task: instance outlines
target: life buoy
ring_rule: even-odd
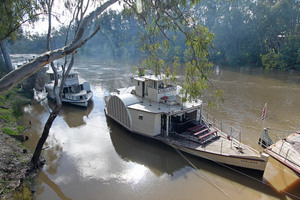
[[[166,100],[168,99],[168,96],[165,96],[161,97],[161,99]]]

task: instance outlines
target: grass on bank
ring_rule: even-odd
[[[21,116],[23,115],[23,109],[22,109],[24,105],[30,102],[30,99],[26,98],[23,94],[19,92],[19,88],[18,87],[14,87],[14,88],[8,91],[1,95],[0,96],[0,119],[2,131],[9,135],[18,135],[18,134],[23,132],[23,127],[17,126],[17,119]]]

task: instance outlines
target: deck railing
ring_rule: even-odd
[[[233,138],[241,142],[242,140],[242,136],[241,131],[227,124],[223,123],[223,122],[218,120],[213,116],[212,116],[206,111],[202,110],[202,119],[205,123],[210,124],[216,128],[220,131],[225,133],[232,138]]]
[[[268,134],[271,139],[274,143],[285,138],[294,133],[298,133],[300,132],[299,128],[298,130],[296,129],[295,131],[291,130],[279,130],[271,128],[268,128]]]

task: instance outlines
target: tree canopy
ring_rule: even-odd
[[[209,69],[212,65],[208,57],[213,36],[208,29],[201,25],[195,17],[194,11],[195,7],[201,1],[197,0],[185,1],[180,0],[170,1],[146,1],[139,0],[135,1],[127,0],[122,1],[124,8],[122,16],[114,15],[109,16],[104,14],[108,7],[119,2],[116,0],[110,0],[104,2],[93,11],[83,18],[81,24],[74,32],[74,40],[59,49],[47,52],[32,62],[8,74],[0,80],[1,86],[0,91],[5,90],[29,75],[34,73],[46,64],[71,53],[88,41],[91,37],[85,38],[87,33],[93,31],[90,26],[92,21],[100,16],[99,20],[106,19],[111,26],[106,26],[107,30],[110,29],[115,33],[115,37],[122,37],[122,31],[127,29],[126,23],[119,27],[114,27],[113,24],[119,21],[122,23],[125,16],[132,21],[136,21],[135,27],[139,27],[139,35],[136,36],[140,39],[140,48],[144,56],[144,61],[137,67],[145,69],[152,69],[156,75],[163,73],[175,75],[175,70],[173,70],[164,62],[177,40],[176,35],[180,35],[181,39],[186,46],[180,51],[186,56],[184,60],[187,66],[186,79],[187,83],[182,84],[183,90],[186,95],[186,99],[193,100],[201,97],[203,90],[207,88],[207,78]],[[179,57],[169,56],[169,57],[176,67]],[[21,71],[25,69],[26,67],[26,71]]]
[[[251,0],[241,1],[202,0],[199,4],[195,4],[193,7],[179,6],[180,11],[173,6],[179,2],[175,1],[170,4],[168,13],[175,19],[176,13],[182,12],[186,19],[192,23],[205,26],[216,36],[212,39],[213,48],[210,48],[210,61],[232,66],[249,65],[262,65],[268,69],[300,69],[299,61],[300,57],[299,51],[300,45],[299,23],[300,19],[300,5],[298,0],[255,1]],[[156,11],[156,6],[161,6],[161,1],[155,1],[157,5],[153,5],[149,2],[143,6],[148,6],[147,11],[143,11],[136,16],[132,15],[128,11],[120,12],[112,11],[106,12],[97,19],[94,24],[101,24],[101,30],[84,47],[79,50],[79,53],[94,56],[102,56],[105,58],[112,56],[116,58],[127,58],[131,59],[143,54],[140,50],[138,31],[142,35],[148,32],[152,37],[159,32],[160,28],[163,28],[165,37],[169,42],[164,44],[172,46],[164,51],[164,57],[165,61],[172,61],[176,55],[179,62],[185,62],[187,55],[183,53],[187,48],[185,41],[186,35],[181,32],[179,28],[172,28],[169,24],[177,25],[170,19],[165,22],[166,13]],[[39,53],[41,48],[33,49],[42,38],[34,36],[33,40],[23,39],[14,46],[12,50],[16,52],[26,45]],[[53,39],[55,45],[60,44],[59,40],[64,33],[64,27],[59,30],[56,30]],[[151,18],[155,11],[159,18]],[[192,17],[187,16],[188,12]],[[160,23],[165,20],[164,24]],[[144,26],[140,26],[144,22]]]
[[[16,32],[21,26],[23,24],[26,22],[33,22],[37,20],[38,18],[39,13],[41,12],[41,8],[42,4],[41,5],[39,1],[33,0],[2,0],[0,6],[1,19],[0,22],[0,42],[5,39],[9,37],[15,37]]]

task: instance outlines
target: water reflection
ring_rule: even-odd
[[[186,155],[198,170],[194,169],[171,148],[158,142],[133,135],[105,117],[104,113],[103,96],[116,88],[125,87],[131,83],[131,63],[102,62],[90,60],[81,60],[75,64],[75,68],[83,78],[90,81],[94,93],[93,104],[87,110],[65,105],[53,125],[43,153],[47,160],[46,165],[38,179],[37,194],[37,199],[131,199],[200,199],[229,199],[225,195],[212,186],[212,183],[223,189],[233,199],[283,199],[288,198],[285,193],[278,192],[279,188],[274,189],[262,183],[211,162]],[[274,72],[268,73],[257,68],[226,69],[219,67],[212,75],[212,82],[220,88],[224,89],[225,102],[221,105],[220,110],[212,110],[213,114],[224,123],[238,127],[243,133],[242,141],[256,148],[258,137],[261,131],[261,111],[264,104],[268,102],[268,111],[266,125],[276,129],[294,129],[299,127],[300,116],[298,112],[300,108],[299,97],[300,76],[296,74],[289,74],[282,72]],[[24,127],[31,126],[28,133],[31,139],[24,144],[33,149],[43,129],[43,126],[49,115],[47,108],[42,104],[25,106]],[[300,196],[299,181],[284,190]],[[282,182],[282,178],[272,179],[273,174],[267,174],[263,177],[265,182]],[[273,163],[265,170],[272,171]],[[286,173],[282,170],[278,169],[279,173]]]
[[[108,117],[107,121],[110,132],[111,139],[116,151],[123,160],[135,162],[148,167],[158,177],[163,175],[166,173],[171,176],[171,180],[174,180],[180,177],[186,177],[186,175],[190,173],[194,174],[200,178],[205,180],[205,173],[213,174],[229,181],[233,184],[239,183],[242,188],[252,188],[257,191],[279,198],[283,197],[283,195],[277,192],[271,187],[258,181],[262,180],[261,174],[256,174],[251,171],[240,171],[243,173],[239,173],[235,169],[209,161],[185,154],[184,155],[190,162],[197,167],[197,170],[193,169],[191,165],[173,149],[161,143],[123,130],[123,128]],[[207,182],[209,184],[213,183],[213,180],[208,179]],[[137,169],[137,176],[139,176],[140,171]]]
[[[186,167],[186,164],[179,155],[175,153],[173,149],[157,141],[134,134],[129,132],[125,130],[119,125],[115,122],[109,118],[107,118],[107,123],[110,130],[110,134],[111,140],[115,150],[118,154],[123,160],[128,161],[135,162],[148,167],[152,172],[158,176],[160,176],[166,173],[169,175],[173,176],[174,172]]]
[[[92,100],[91,99],[87,108],[83,107],[76,106],[68,104],[63,104],[63,105],[60,111],[59,116],[62,116],[65,122],[67,123],[70,128],[74,128],[86,125],[86,120],[93,109],[94,105],[94,101]],[[53,109],[55,105],[54,106],[54,102],[50,101],[48,101],[48,104],[51,109]]]
[[[41,171],[38,176],[40,181],[41,181],[50,187],[56,194],[60,199],[65,200],[71,200],[71,198],[68,198],[63,192],[58,185],[54,182],[42,171]],[[40,188],[40,191],[39,189],[37,196],[42,191],[44,190]]]

